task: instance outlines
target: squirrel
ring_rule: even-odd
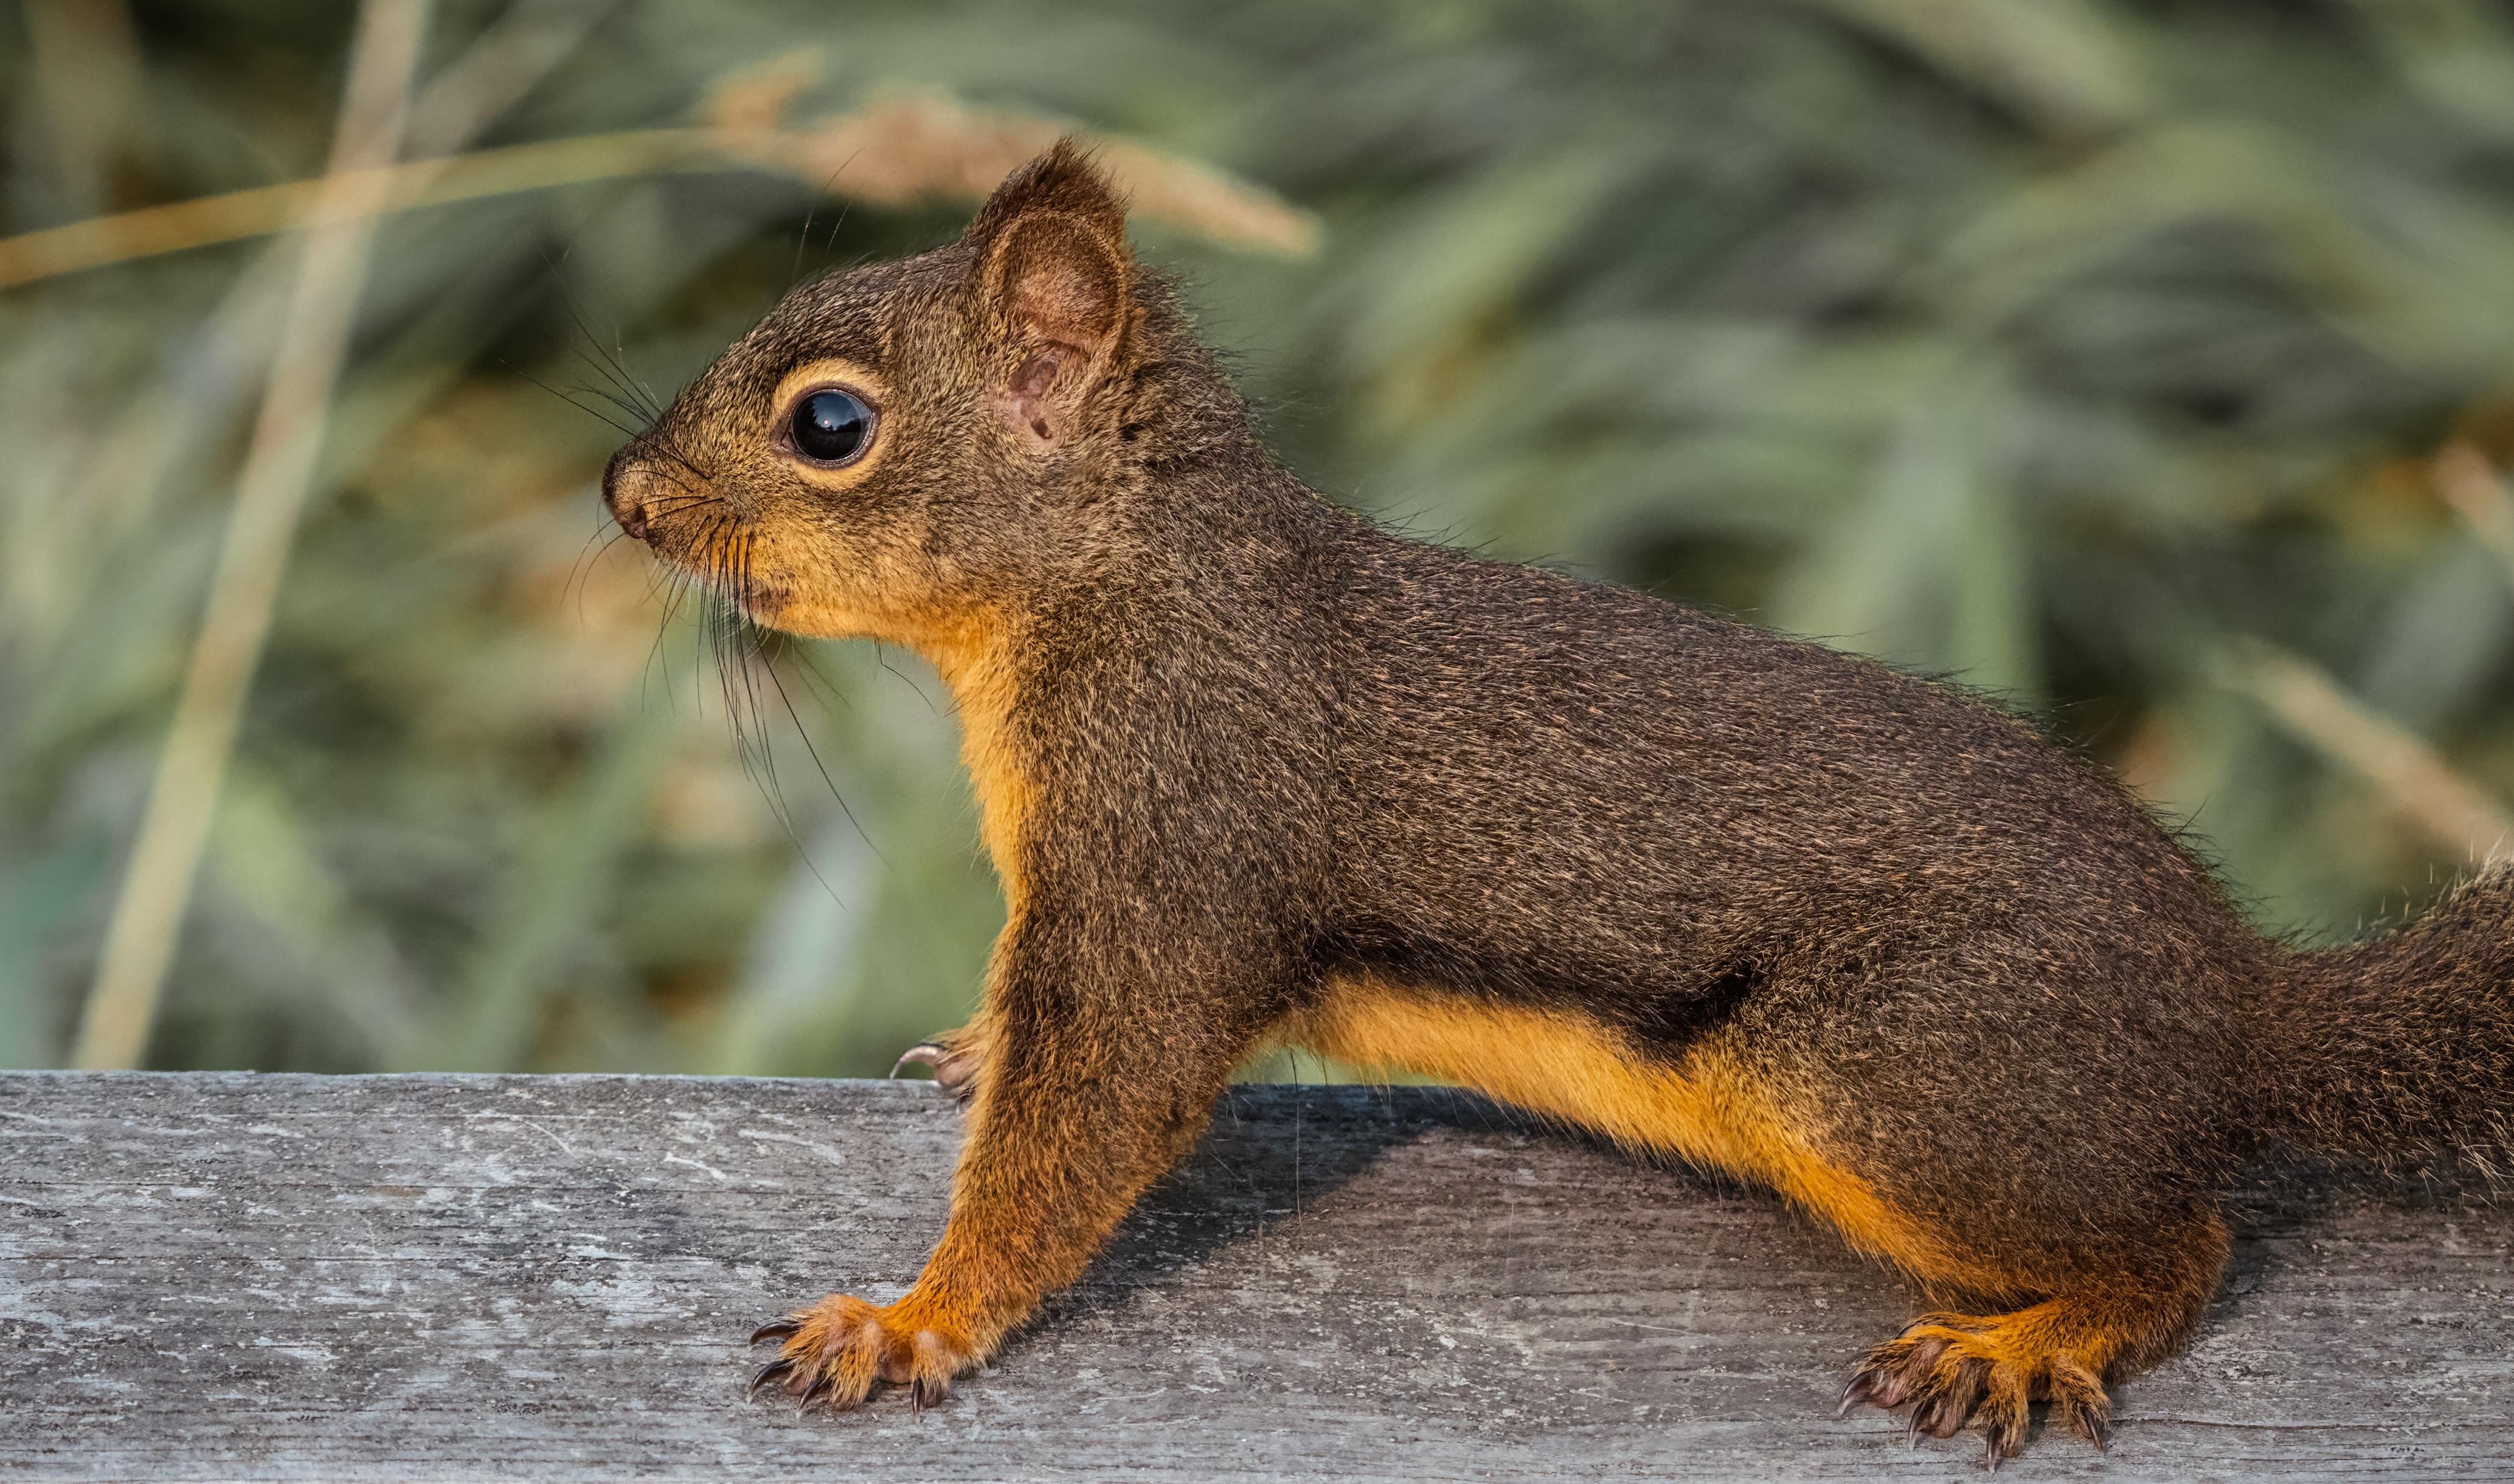
[[[889,1383],[930,1407],[1085,1263],[1199,1134],[1236,1065],[1268,1043],[1466,1085],[1537,1116],[1763,1183],[1961,1309],[1926,1314],[1859,1358],[1841,1402],[1911,1408],[1912,1431],[1945,1438],[1978,1419],[1991,1464],[2020,1452],[2033,1400],[2100,1449],[2111,1381],[2161,1358],[2192,1330],[2228,1261],[2228,1185],[2242,1162],[2276,1146],[2353,1157],[2501,1147],[2514,1107],[2514,873],[2484,873],[2390,938],[2307,952],[2256,932],[2200,862],[2111,775],[1960,689],[1637,592],[1409,540],[1318,496],[1277,462],[1167,281],[1133,257],[1121,198],[1085,151],[1066,140],[1007,178],[952,245],[796,286],[609,462],[602,497],[622,528],[763,624],[808,636],[870,636],[914,649],[949,685],[1007,915],[972,1023],[910,1052],[966,1099],[967,1130],[940,1245],[895,1304],[834,1294],[757,1332],[781,1347],[752,1382],[844,1410]]]

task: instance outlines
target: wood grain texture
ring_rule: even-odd
[[[1873,1411],[1836,1421],[1832,1402],[1853,1357],[1916,1311],[1919,1297],[1771,1200],[1521,1126],[1460,1096],[1424,1089],[1239,1089],[1183,1173],[1158,1191],[1086,1281],[921,1421],[893,1393],[850,1417],[743,1400],[751,1326],[833,1287],[887,1298],[905,1286],[940,1230],[960,1115],[926,1084],[609,1077],[379,1077],[0,1074],[0,1475],[15,1479],[751,1477],[1163,1480],[1969,1476],[1978,1434],[1907,1450],[1898,1423]],[[2044,1432],[2007,1472],[2050,1479],[2514,1478],[2514,1216],[2467,1189],[2404,1189],[2363,1179],[2257,1186],[2228,1283],[2187,1354],[2119,1388],[2112,1455]]]

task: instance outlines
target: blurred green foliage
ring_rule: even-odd
[[[2395,814],[2387,792],[2224,682],[2229,640],[2259,637],[2304,657],[2498,798],[2514,788],[2510,568],[2441,499],[2426,459],[2453,440],[2514,462],[2514,9],[2485,0],[1725,0],[1343,4],[549,4],[576,27],[552,66],[472,140],[483,145],[685,122],[717,79],[802,46],[825,55],[810,104],[840,109],[901,83],[1052,115],[1215,162],[1320,213],[1322,251],[1287,261],[1145,227],[1144,254],[1178,274],[1293,465],[1322,489],[1418,533],[1620,581],[1960,678],[2047,716],[2189,826],[2271,928],[2338,934],[2421,899],[2469,861]],[[866,1073],[967,1011],[1000,906],[979,853],[947,701],[913,658],[862,645],[775,644],[748,771],[689,605],[669,612],[641,551],[604,542],[593,482],[618,433],[546,388],[595,385],[604,350],[668,392],[806,272],[944,241],[958,212],[854,209],[765,175],[713,174],[588,184],[392,217],[151,1056],[162,1066],[609,1068]],[[199,608],[274,322],[285,246],[257,240],[116,265],[0,293],[0,1065],[58,1063],[77,1014]],[[0,19],[1,232],[316,174],[326,148],[351,10],[310,0],[89,6],[123,22],[64,29],[27,5]],[[503,8],[444,0],[432,18],[430,67],[464,53]]]

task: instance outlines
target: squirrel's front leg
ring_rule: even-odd
[[[880,1382],[907,1385],[917,1408],[941,1401],[953,1378],[975,1368],[1045,1295],[1073,1281],[1138,1199],[1196,1137],[1237,1058],[1265,1022],[1243,1012],[1255,985],[1134,985],[1113,978],[1113,965],[1155,962],[1112,944],[1072,943],[1034,920],[1000,944],[987,1015],[987,1065],[973,1102],[945,1234],[913,1287],[890,1305],[836,1294],[753,1335],[784,1342],[781,1353],[758,1372],[751,1388],[780,1384],[806,1402],[852,1409]],[[1156,1012],[1164,1023],[1164,1056],[1121,1063],[1101,1025]]]

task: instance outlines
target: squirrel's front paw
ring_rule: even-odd
[[[751,1336],[751,1344],[782,1339],[781,1354],[754,1374],[750,1390],[754,1397],[763,1386],[779,1383],[807,1408],[819,1400],[839,1411],[852,1410],[865,1400],[877,1382],[907,1385],[915,1411],[941,1403],[955,1376],[975,1368],[979,1358],[960,1327],[912,1300],[880,1306],[847,1295],[831,1295],[808,1309],[762,1327]]]

